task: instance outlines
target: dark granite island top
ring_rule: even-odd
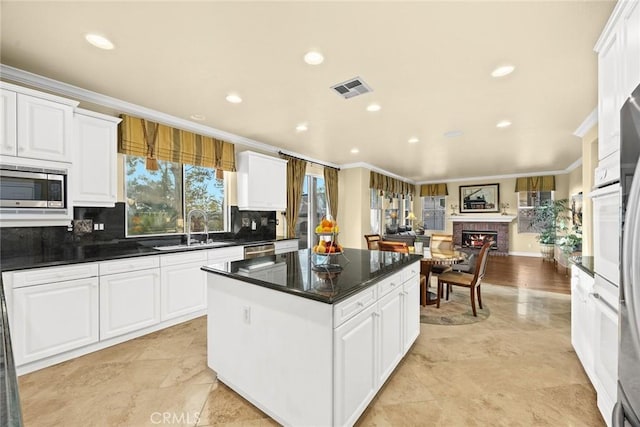
[[[224,270],[209,266],[202,267],[205,271],[223,275],[246,282],[330,304],[336,303],[367,288],[401,268],[420,260],[420,255],[352,249],[346,248],[343,254],[323,255],[315,254],[309,249],[283,254],[233,262]],[[267,274],[282,270],[282,274]]]

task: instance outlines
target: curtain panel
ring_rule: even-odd
[[[414,185],[395,178],[390,177],[376,172],[370,171],[370,188],[382,191],[389,192],[396,194],[411,195],[415,194],[415,187]]]
[[[424,184],[420,186],[420,197],[431,196],[429,197],[444,196],[448,195],[447,183],[437,183],[435,184]]]
[[[157,169],[157,160],[161,160],[215,168],[219,174],[223,171],[235,171],[235,149],[234,144],[219,140],[215,138],[204,136],[131,116],[123,115],[120,127],[118,146],[118,151],[123,154],[147,157],[147,169],[153,170]]]
[[[337,220],[338,206],[338,170],[334,168],[324,166],[324,177],[326,190],[329,209],[330,213],[334,220]]]
[[[287,224],[287,236],[291,238],[296,236],[296,227],[302,198],[303,186],[306,170],[307,161],[281,154],[281,157],[287,161],[287,206],[286,210]]]
[[[517,178],[516,183],[515,192],[528,191],[555,191],[556,187],[555,182],[555,176],[551,175],[549,176],[543,176],[527,177]]]

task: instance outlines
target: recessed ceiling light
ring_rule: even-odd
[[[97,34],[86,34],[85,37],[86,41],[92,45],[98,48],[106,50],[111,50],[115,47],[113,43],[105,37]]]
[[[380,110],[381,108],[382,107],[378,104],[374,104],[376,103],[372,104],[371,104],[366,107],[366,110],[370,112],[376,112]]]
[[[355,154],[359,153],[359,149],[355,148],[353,148],[349,151],[353,154]]]
[[[496,127],[500,128],[504,128],[508,127],[512,124],[510,121],[506,120],[502,120],[496,124]]]
[[[463,135],[463,132],[459,130],[451,130],[453,131],[448,131],[443,134],[445,138],[454,138]]]
[[[193,120],[200,121],[204,121],[206,117],[203,115],[198,114],[194,114],[189,117]]]
[[[324,56],[319,52],[315,51],[308,51],[304,56],[304,60],[307,64],[312,65],[317,65],[321,64],[324,60]]]
[[[408,140],[408,143],[413,144],[420,142],[418,141],[420,140],[416,137],[413,137]]]
[[[503,77],[513,72],[515,68],[513,65],[504,65],[498,67],[491,72],[491,76],[494,77]]]
[[[229,102],[232,103],[237,104],[242,102],[242,98],[239,95],[235,94],[228,94],[225,99]]]
[[[308,130],[308,126],[307,123],[301,123],[297,125],[295,129],[296,129],[297,132],[304,132]]]

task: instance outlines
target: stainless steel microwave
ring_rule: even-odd
[[[67,175],[65,170],[25,167],[0,164],[0,208],[17,208],[66,209],[66,195]]]

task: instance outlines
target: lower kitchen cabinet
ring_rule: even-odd
[[[161,320],[165,320],[177,317],[197,311],[206,309],[206,273],[200,269],[206,263],[199,261],[194,263],[165,266],[161,266]]]
[[[593,335],[595,318],[595,310],[593,294],[594,278],[572,265],[571,286],[571,341],[575,351],[582,364],[585,371],[592,382],[594,382],[594,339]]]
[[[98,329],[98,277],[86,278],[18,288],[13,291],[13,311],[11,328],[15,361],[17,366],[97,342],[99,338]]]
[[[334,330],[334,425],[353,425],[375,395],[379,387],[377,361],[380,351],[380,335],[378,331],[379,326],[377,321],[378,313],[377,305],[374,304]]]
[[[618,358],[618,289],[614,285],[596,275],[594,290],[595,317],[594,322],[594,368],[595,380],[594,384],[597,394],[597,405],[607,425],[611,425],[614,404],[617,400]]]
[[[378,384],[384,383],[402,358],[404,353],[403,329],[404,319],[404,313],[402,309],[402,287],[400,283],[397,288],[393,290],[387,295],[379,299],[378,303],[379,331],[380,340],[379,353]]]
[[[107,339],[160,323],[160,276],[158,268],[100,276],[100,339]]]
[[[416,275],[412,275],[408,280],[404,282],[402,295],[403,299],[404,325],[403,323],[404,337],[404,353],[405,355],[420,333],[420,307],[419,303],[420,299],[420,292],[419,280]]]

